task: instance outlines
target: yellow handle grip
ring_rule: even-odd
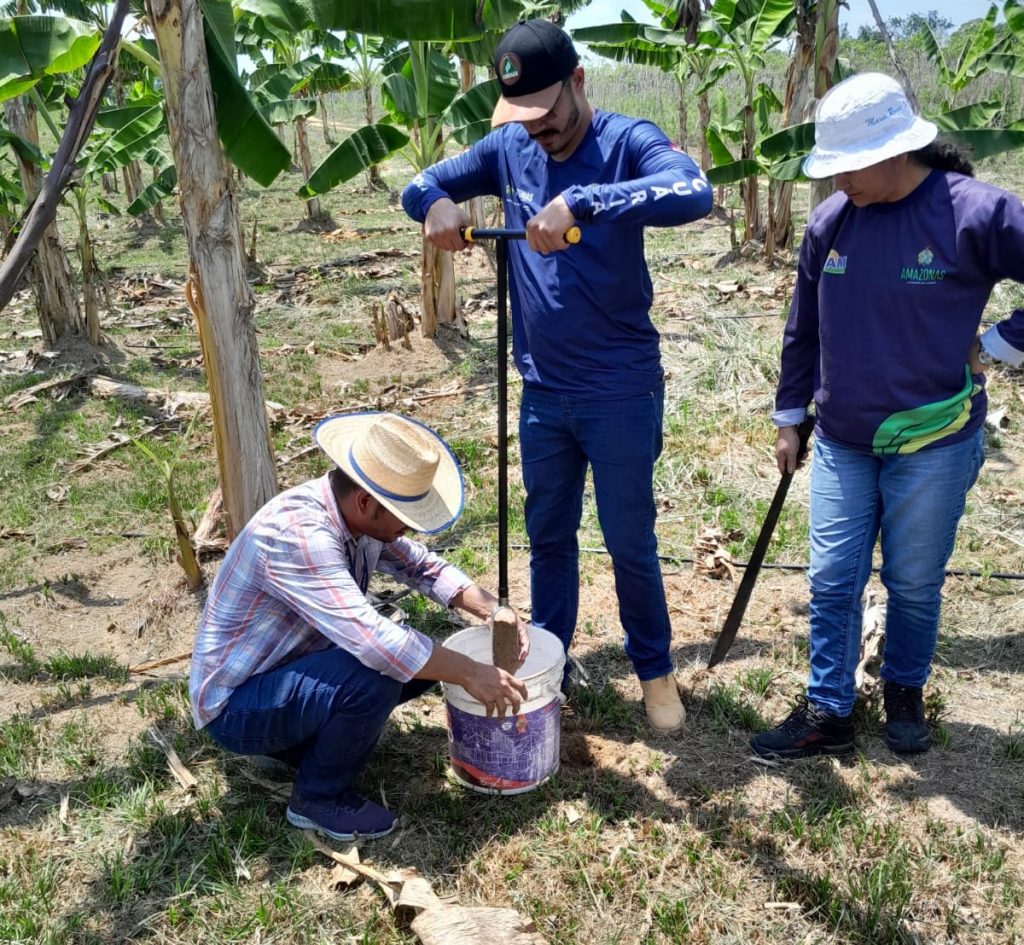
[[[525,232],[521,230],[511,230],[482,228],[483,238],[495,238],[518,239],[525,238]],[[564,239],[567,244],[578,244],[583,239],[580,227],[574,225],[565,232]],[[464,241],[468,243],[475,242],[475,227],[471,226],[462,227],[460,232]]]

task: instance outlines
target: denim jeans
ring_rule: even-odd
[[[592,469],[597,510],[605,545],[611,557],[627,655],[641,681],[656,678],[673,671],[670,656],[671,630],[654,532],[656,513],[653,492],[653,469],[662,447],[663,387],[649,393],[615,401],[594,401],[566,396],[532,387],[524,387],[520,415],[521,453],[526,494],[525,519],[530,545],[532,622],[558,636],[567,652],[576,627],[579,593],[579,550],[577,532],[581,521],[583,493],[588,463]]]
[[[219,745],[237,753],[269,755],[296,766],[295,790],[306,800],[333,800],[352,790],[395,706],[421,694],[434,685],[434,681],[414,679],[404,684],[365,666],[358,659],[336,646],[306,655],[267,672],[254,676],[234,691],[222,712],[205,728]]]
[[[980,429],[966,441],[912,453],[876,457],[817,437],[814,444],[810,507],[810,669],[807,698],[818,707],[843,717],[852,711],[861,636],[861,598],[871,572],[873,547],[880,533],[882,557],[881,580],[888,593],[882,678],[904,686],[921,687],[927,680],[936,644],[944,574],[968,493],[984,461],[983,434]]]

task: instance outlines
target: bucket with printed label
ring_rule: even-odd
[[[516,714],[506,714],[503,718],[487,717],[485,707],[462,687],[452,683],[443,683],[447,714],[451,771],[456,779],[472,790],[492,794],[513,794],[527,792],[547,780],[558,768],[560,743],[560,692],[565,656],[561,641],[548,631],[530,625],[528,629],[530,638],[530,654],[515,675],[526,684],[528,696]],[[490,627],[480,626],[459,631],[445,641],[444,646],[478,661],[490,664],[492,660]]]

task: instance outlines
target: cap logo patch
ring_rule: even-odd
[[[500,79],[503,85],[510,86],[515,84],[519,79],[521,75],[521,63],[519,57],[514,53],[506,53],[502,56],[499,66]]]

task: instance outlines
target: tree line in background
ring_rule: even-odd
[[[386,0],[145,0],[122,0],[112,8],[99,0],[16,0],[0,10],[0,225],[6,252],[0,275],[0,308],[25,274],[32,286],[44,339],[51,345],[67,332],[82,332],[99,344],[105,286],[89,230],[90,206],[160,225],[164,200],[177,194],[190,259],[186,295],[196,318],[210,393],[228,537],[278,488],[264,403],[236,191],[242,176],[265,188],[295,165],[303,176],[295,200],[313,226],[326,217],[319,198],[362,173],[380,187],[378,164],[401,152],[416,171],[436,162],[452,144],[467,146],[486,134],[499,89],[489,67],[503,30],[525,14],[561,20],[585,2],[540,3],[515,0],[438,0],[430,5]],[[921,104],[925,114],[981,158],[1024,144],[1015,78],[1024,74],[1024,6],[1014,0],[957,29],[934,11],[883,21],[851,38],[838,29],[839,0],[644,0],[654,24],[639,23],[623,12],[622,21],[573,31],[573,37],[607,60],[653,67],[669,75],[678,93],[678,133],[683,145],[695,123],[702,167],[718,186],[739,185],[744,240],[760,240],[768,257],[794,242],[792,202],[802,159],[813,142],[812,105],[835,81],[869,61],[913,84],[903,65],[925,63],[934,77]],[[424,242],[421,275],[422,331],[428,337],[458,316],[452,259]],[[308,140],[308,119],[325,114],[329,93],[357,89],[364,99],[365,125],[336,143],[322,122],[328,155],[314,167]],[[55,227],[58,201],[77,220],[74,267]],[[812,203],[827,194],[828,182],[813,182]],[[40,124],[53,141],[44,148]],[[61,130],[77,128],[73,143]]]

